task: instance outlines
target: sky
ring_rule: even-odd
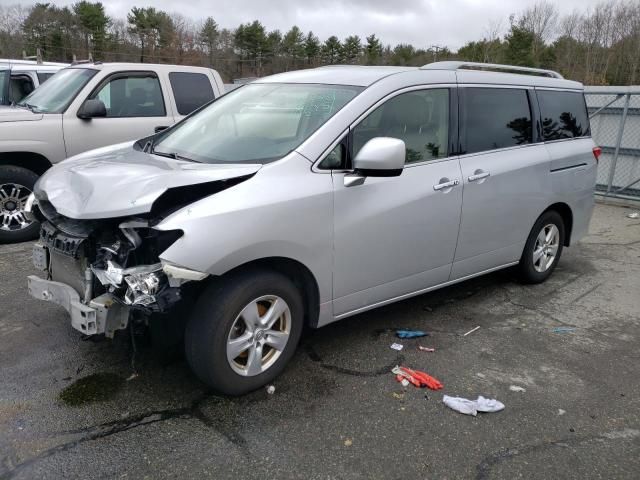
[[[519,12],[534,4],[536,0],[207,0],[101,0],[110,16],[124,18],[132,6],[152,6],[170,13],[178,12],[197,21],[211,15],[222,28],[235,29],[239,24],[259,19],[268,30],[278,29],[284,33],[293,25],[297,25],[305,32],[311,30],[322,40],[335,33],[341,40],[352,34],[359,35],[363,39],[373,32],[386,44],[410,43],[419,48],[428,48],[433,45],[447,46],[454,51],[468,41],[481,39],[492,22],[501,21],[503,33],[508,27],[510,14]],[[571,13],[575,9],[583,11],[597,4],[599,0],[564,0],[557,3],[561,14]],[[31,0],[0,0],[0,4],[33,4]],[[45,0],[53,4],[64,5],[73,4],[73,0]]]

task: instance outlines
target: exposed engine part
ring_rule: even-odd
[[[51,279],[68,285],[74,289],[78,294],[80,299],[84,299],[88,287],[87,283],[86,270],[89,266],[85,257],[76,258],[65,255],[57,251],[50,251],[50,259],[48,273]]]
[[[46,222],[41,225],[41,230],[40,234],[42,243],[49,248],[50,251],[58,252],[76,259],[82,255],[81,246],[84,240],[83,238],[73,237],[59,231],[49,223]]]
[[[142,239],[135,229],[140,228],[147,228],[149,223],[145,220],[141,220],[135,219],[120,224],[119,227],[125,236],[131,243],[133,245],[134,249],[139,247],[142,243]]]
[[[156,272],[162,269],[162,264],[144,265],[127,268],[123,268],[113,261],[107,260],[107,269],[102,269],[98,268],[94,265],[91,266],[91,269],[103,286],[112,286],[116,288],[123,286],[122,283],[128,275],[142,275]]]
[[[90,268],[85,268],[84,275],[85,282],[84,285],[84,303],[87,304],[90,302],[93,296],[93,274]]]
[[[137,305],[148,306],[156,302],[155,296],[159,289],[161,281],[160,275],[155,272],[150,272],[148,273],[136,273],[126,276],[125,278],[128,288],[125,294],[125,302],[129,305]],[[166,280],[166,278],[163,274],[164,279]]]
[[[103,333],[111,338],[115,331],[125,329],[133,320],[147,324],[151,314],[169,312],[182,298],[182,284],[188,281],[204,278],[208,275],[176,266],[168,269],[175,276],[171,282],[158,256],[182,235],[182,230],[162,231],[153,229],[147,219],[138,217],[100,220],[75,220],[59,215],[55,209],[45,198],[32,204],[33,214],[42,224],[40,243],[35,245],[33,256],[35,265],[47,274],[48,280],[36,279],[30,280],[30,291],[39,298],[60,303],[71,313],[73,327],[88,335]]]

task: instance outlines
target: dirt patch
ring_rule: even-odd
[[[96,373],[79,379],[68,386],[61,391],[59,397],[61,401],[70,406],[77,406],[100,401],[108,400],[114,397],[124,384],[124,378],[112,373]]]

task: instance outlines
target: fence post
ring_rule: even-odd
[[[611,190],[614,178],[615,171],[623,136],[631,95],[630,93],[626,93],[624,106],[617,137],[614,155],[610,166],[610,170],[606,194],[609,194]]]

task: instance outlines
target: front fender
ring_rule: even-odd
[[[54,164],[66,158],[66,153],[63,136],[62,116],[57,114],[47,114],[37,121],[11,121],[0,123],[0,152],[26,152],[38,154],[48,159],[50,163]]]
[[[182,230],[185,234],[159,256],[162,260],[214,275],[222,275],[234,268],[252,261],[269,257],[281,257],[293,259],[305,265],[314,276],[318,285],[321,302],[330,300],[332,287],[333,199],[331,175],[313,173],[307,160],[294,152],[280,161],[265,166],[252,177],[244,182],[187,206],[171,215],[155,228],[162,230]]]

